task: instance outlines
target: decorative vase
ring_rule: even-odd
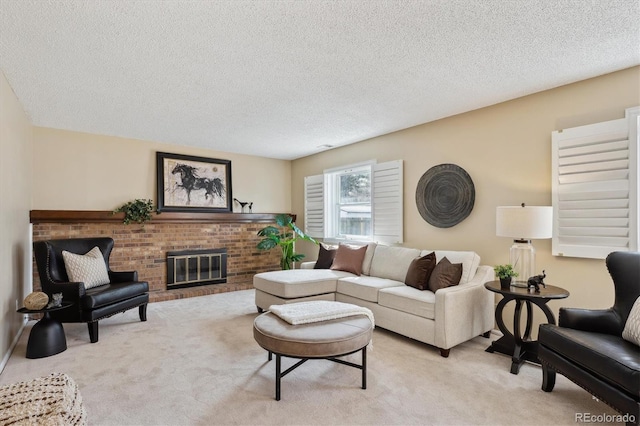
[[[502,290],[503,289],[509,289],[511,284],[512,278],[513,277],[507,277],[505,278],[500,278],[500,282]]]
[[[24,299],[23,303],[26,309],[33,310],[40,310],[47,306],[49,302],[49,297],[46,293],[42,292],[32,292]]]

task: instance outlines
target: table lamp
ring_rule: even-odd
[[[518,287],[527,287],[527,279],[536,274],[535,267],[535,249],[531,243],[531,239],[547,239],[552,237],[552,227],[553,209],[549,206],[526,206],[523,202],[521,206],[505,206],[497,207],[496,214],[496,235],[498,236],[514,238],[514,243],[510,249],[510,262],[518,276],[513,278],[512,285]]]

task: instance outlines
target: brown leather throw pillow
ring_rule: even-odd
[[[320,242],[319,247],[319,251],[317,260],[314,266],[314,269],[328,269],[332,266],[335,256],[337,252],[337,248],[331,248],[327,246]]]
[[[429,290],[435,293],[439,289],[457,285],[459,284],[462,274],[462,263],[452,264],[445,256],[435,267],[429,280]]]
[[[412,260],[407,272],[405,279],[405,284],[420,290],[425,290],[429,289],[429,279],[436,265],[436,256],[433,251],[425,256]]]
[[[349,272],[358,275],[362,275],[362,266],[365,255],[366,254],[367,246],[357,247],[341,244],[340,244],[338,248],[334,259],[330,269],[335,270],[339,270]]]

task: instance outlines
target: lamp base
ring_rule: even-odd
[[[528,278],[533,275],[535,268],[535,250],[531,243],[531,240],[514,240],[514,244],[510,247],[510,262],[518,276],[512,280],[512,286],[526,289]]]

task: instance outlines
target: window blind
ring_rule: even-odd
[[[309,176],[304,178],[304,203],[305,225],[305,233],[310,236],[316,238],[325,238],[324,215],[325,204],[324,201],[324,175]]]
[[[373,232],[375,241],[388,244],[397,244],[403,242],[403,164],[401,160],[398,160],[389,162],[373,165],[373,197],[372,201],[373,217]]]
[[[638,108],[627,110],[627,118],[552,132],[552,193],[554,216],[554,228],[552,242],[552,255],[604,259],[611,251],[622,251],[637,250],[638,236],[638,141],[637,137],[638,117]]]

